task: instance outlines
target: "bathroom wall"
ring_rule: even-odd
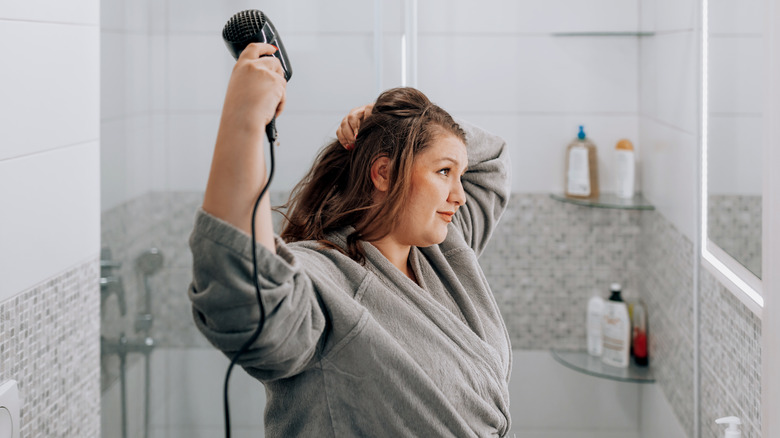
[[[644,147],[641,159],[641,183],[645,195],[657,208],[656,214],[643,216],[640,262],[643,267],[642,295],[650,304],[651,353],[668,358],[655,364],[663,391],[691,437],[695,429],[692,407],[695,373],[699,372],[700,436],[706,438],[722,437],[722,428],[713,423],[717,417],[737,415],[744,421],[743,436],[760,437],[760,320],[728,292],[705,270],[701,268],[698,284],[700,311],[700,367],[695,371],[693,360],[693,303],[695,266],[699,261],[694,246],[697,223],[698,184],[697,175],[698,146],[699,53],[697,29],[700,17],[698,1],[641,0],[641,30],[656,32],[654,37],[641,40],[639,68],[640,98],[640,141]],[[729,138],[753,138],[743,135],[745,124],[723,122],[719,141]],[[761,2],[733,3],[739,12],[730,18],[749,16]],[[744,183],[734,180],[716,181],[717,186],[728,188],[727,193],[752,193],[739,188]],[[760,94],[761,81],[750,80],[741,83],[748,84],[748,95]],[[716,67],[732,71],[727,62]],[[731,43],[744,40],[744,35],[732,38]],[[735,121],[734,114],[719,114]],[[727,75],[723,80],[733,81],[734,77]]]
[[[100,215],[99,210],[99,4],[97,0],[32,0],[23,2],[3,2],[0,6],[0,38],[7,43],[0,45],[2,96],[0,100],[0,183],[4,214],[0,215],[0,340],[0,381],[18,380],[21,399],[21,437],[64,436],[98,437],[100,433],[98,264]]]

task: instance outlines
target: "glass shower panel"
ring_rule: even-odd
[[[342,117],[352,108],[373,101],[381,89],[401,85],[401,39],[404,15],[403,2],[344,0],[337,7],[314,0],[293,0],[264,2],[197,0],[101,0],[101,133],[103,281],[101,299],[102,434],[106,437],[211,437],[223,434],[222,387],[229,360],[207,343],[194,326],[187,293],[192,261],[187,243],[195,212],[202,202],[224,94],[234,61],[221,40],[222,27],[235,12],[259,7],[279,29],[295,72],[288,86],[285,112],[278,120],[277,172],[271,187],[272,203],[279,206],[307,169],[319,148],[332,138]],[[262,385],[238,368],[230,379],[231,421],[235,435],[262,437],[265,392]]]

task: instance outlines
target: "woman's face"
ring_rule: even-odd
[[[461,183],[461,178],[467,168],[467,156],[466,147],[460,139],[450,133],[443,133],[436,136],[433,143],[415,156],[410,185],[410,192],[407,204],[403,209],[395,230],[391,233],[393,238],[401,244],[425,247],[441,243],[447,237],[447,227],[458,208],[466,202],[465,192]]]

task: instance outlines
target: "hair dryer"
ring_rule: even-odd
[[[241,53],[250,43],[259,42],[273,45],[279,49],[272,56],[278,58],[283,68],[285,80],[289,81],[292,75],[292,68],[285,48],[275,27],[264,13],[258,10],[246,10],[234,14],[225,25],[222,33],[223,39],[229,51],[234,58],[238,59]],[[275,118],[266,126],[266,133],[270,144],[276,140]]]

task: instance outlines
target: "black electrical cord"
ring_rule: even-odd
[[[224,384],[223,395],[225,426],[225,437],[230,438],[231,434],[228,391],[229,387],[229,381],[233,367],[237,362],[240,356],[246,352],[249,348],[258,338],[262,330],[265,321],[264,308],[262,301],[258,276],[255,221],[258,207],[269,186],[274,173],[275,166],[274,153],[274,144],[276,141],[277,133],[275,127],[275,118],[266,126],[266,132],[269,143],[270,168],[267,180],[256,200],[253,208],[251,222],[251,228],[253,275],[253,280],[255,288],[257,301],[259,306],[259,321],[255,330],[249,339],[245,342],[237,353],[233,357],[227,370]]]

